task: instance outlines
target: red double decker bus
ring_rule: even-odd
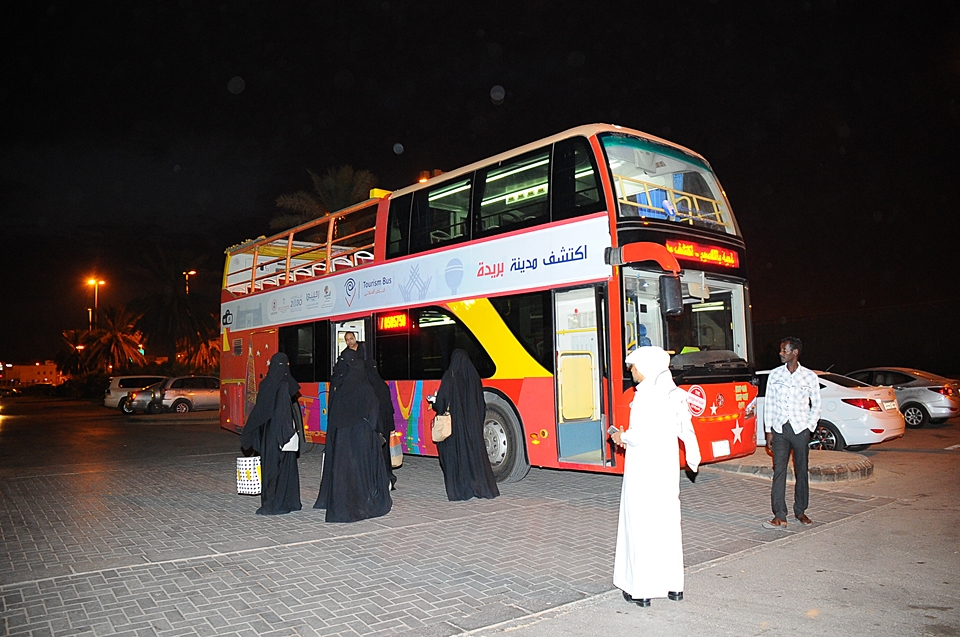
[[[656,344],[673,353],[671,368],[678,384],[689,392],[689,404],[705,464],[747,455],[755,451],[755,417],[746,409],[757,393],[750,382],[751,338],[748,284],[744,269],[744,243],[725,194],[710,167],[700,155],[667,141],[615,125],[581,126],[391,193],[375,191],[370,200],[281,233],[228,248],[222,293],[222,427],[239,432],[269,358],[277,350],[289,354],[292,375],[302,384],[305,444],[324,442],[328,380],[347,331],[355,333],[389,385],[405,453],[437,455],[429,432],[433,414],[424,398],[435,392],[454,348],[466,349],[483,380],[487,409],[483,435],[497,480],[520,480],[532,466],[603,472],[622,472],[622,458],[606,433],[610,425],[627,428],[634,387],[623,358],[636,347]]]

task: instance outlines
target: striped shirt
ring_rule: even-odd
[[[814,430],[820,418],[821,410],[821,398],[818,377],[814,372],[798,364],[796,371],[791,374],[785,364],[773,370],[769,374],[764,402],[764,430],[782,433],[782,426],[788,421],[796,434],[806,429]]]

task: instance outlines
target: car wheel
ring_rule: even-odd
[[[858,445],[850,445],[846,447],[846,451],[857,452],[863,451],[872,446],[869,444],[862,444]]]
[[[836,426],[831,423],[824,421],[820,421],[812,434],[811,441],[811,448],[832,451],[842,451],[845,447],[845,441]]]
[[[161,405],[156,403],[152,402],[147,405],[146,411],[148,414],[155,415],[161,413],[162,409]]]
[[[131,415],[135,413],[135,411],[130,404],[128,399],[126,397],[121,399],[118,405],[121,412],[128,415]]]
[[[171,411],[176,413],[181,414],[187,413],[191,411],[191,406],[188,401],[183,399],[179,399],[172,404]]]
[[[486,405],[483,433],[485,445],[494,475],[498,482],[517,482],[529,473],[530,466],[526,458],[522,428],[509,404],[497,395],[489,393],[485,395]]]
[[[901,409],[904,417],[906,427],[913,428],[922,428],[929,422],[930,418],[926,410],[918,404],[908,404]]]

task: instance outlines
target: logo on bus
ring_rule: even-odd
[[[687,401],[689,409],[692,415],[697,416],[702,415],[706,407],[706,394],[703,388],[698,385],[694,385],[687,390],[688,394]]]
[[[345,299],[348,306],[351,306],[353,301],[355,298],[357,290],[357,284],[354,278],[350,277],[345,281],[344,286]]]

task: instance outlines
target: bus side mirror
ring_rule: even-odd
[[[660,304],[661,312],[664,316],[674,316],[683,314],[683,301],[681,280],[677,275],[661,275],[659,279]]]

